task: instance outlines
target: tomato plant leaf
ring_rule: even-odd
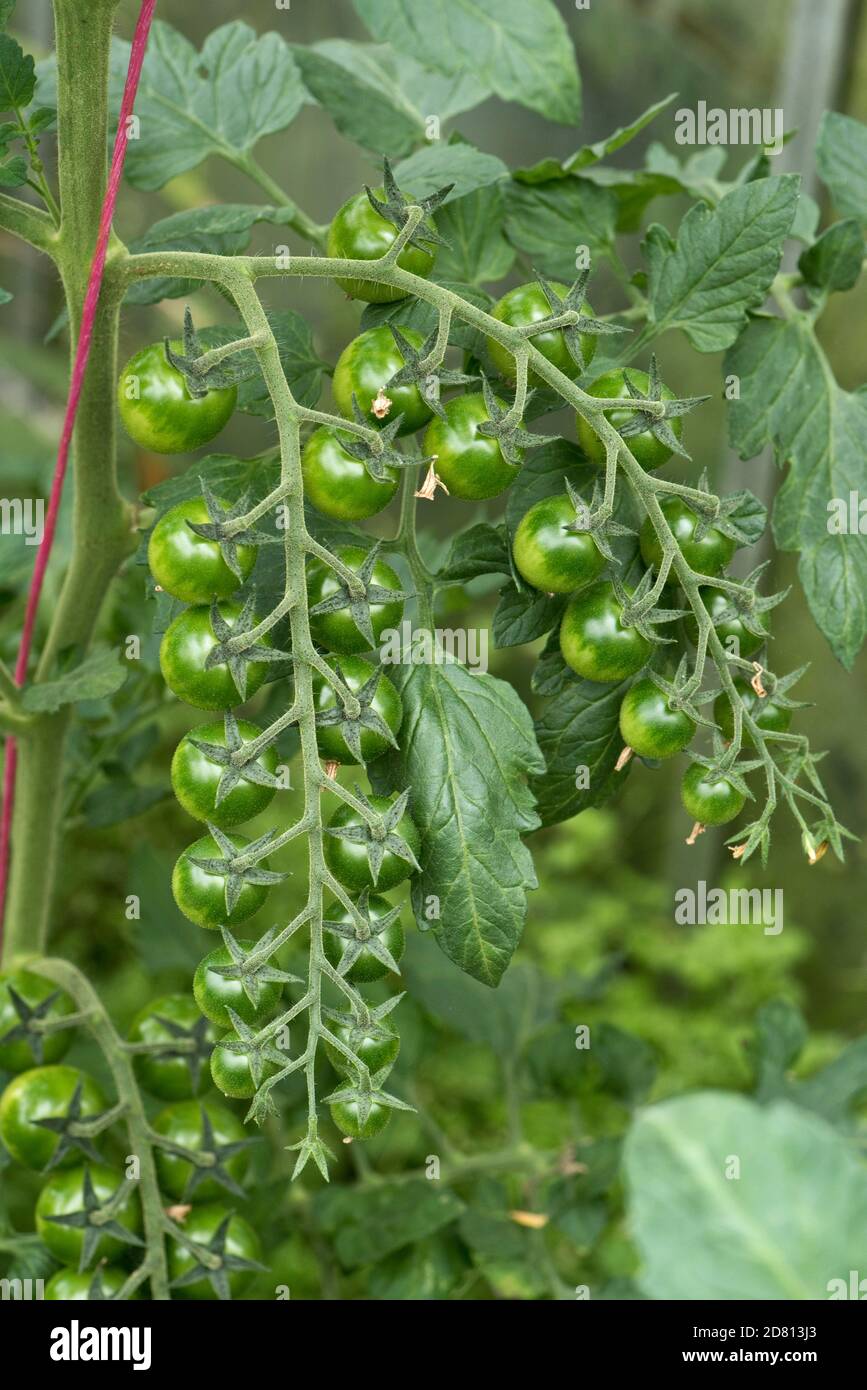
[[[129,669],[121,662],[117,648],[97,647],[78,665],[55,678],[25,687],[21,699],[23,709],[33,713],[52,713],[65,705],[85,700],[98,700],[115,693],[126,681]]]
[[[557,824],[603,802],[623,784],[629,769],[615,773],[615,765],[624,743],[619,728],[620,706],[630,681],[610,685],[579,679],[569,669],[558,652],[549,652],[546,659],[545,688],[556,692],[546,703],[535,724],[537,740],[546,764],[546,772],[531,782],[543,826]]]
[[[131,241],[129,249],[133,253],[179,250],[231,256],[247,251],[253,226],[260,222],[282,225],[290,222],[294,211],[289,207],[261,206],[238,204],[215,204],[177,213],[158,221],[141,236]],[[188,297],[201,282],[174,277],[156,277],[131,285],[125,301],[141,305],[157,303],[166,298]]]
[[[798,198],[799,176],[793,175],[758,180],[728,192],[712,210],[703,203],[694,205],[681,222],[675,248],[652,264],[650,272],[650,318],[658,332],[681,327],[697,351],[718,352],[732,345],[745,325],[748,311],[760,306],[778,269],[784,242],[791,229]]]
[[[32,100],[36,83],[34,59],[29,55],[25,55],[20,45],[8,34],[0,32],[0,112],[26,108]]]
[[[580,147],[573,155],[562,161],[547,157],[529,168],[516,169],[512,176],[520,182],[532,184],[566,176],[595,164],[618,151],[630,142],[676,99],[677,93],[671,93],[664,98],[654,103],[629,124],[618,128],[609,136],[592,144]],[[615,171],[621,176],[624,171]]]
[[[848,1141],[820,1119],[783,1102],[764,1109],[744,1097],[716,1092],[701,1092],[648,1108],[636,1120],[626,1142],[624,1160],[628,1194],[628,1218],[642,1261],[640,1284],[649,1297],[665,1300],[693,1299],[697,1287],[708,1300],[826,1300],[835,1280],[846,1280],[862,1260],[864,1226],[867,1221],[867,1173]],[[731,1181],[732,1155],[738,1159],[738,1181]]]
[[[395,170],[395,176],[400,187],[406,194],[418,198],[430,196],[448,184],[454,185],[444,201],[444,206],[463,198],[468,194],[508,178],[508,168],[499,157],[482,152],[462,141],[429,145],[402,161]]]
[[[268,313],[268,320],[277,342],[286,379],[296,399],[305,406],[312,407],[317,403],[321,390],[321,382],[325,364],[315,351],[311,330],[305,319],[292,309]],[[273,419],[273,405],[253,350],[249,349],[232,356],[231,365],[239,383],[238,410],[266,419]],[[202,344],[208,348],[235,340],[242,335],[242,329],[234,327],[212,326],[201,331],[199,337]]]
[[[425,302],[408,297],[393,303],[367,304],[362,316],[361,327],[365,330],[387,323],[393,323],[397,326],[414,328],[426,337],[436,329],[438,321],[437,311]],[[453,320],[449,338],[450,343],[477,356],[484,342],[483,336],[471,326]],[[489,309],[493,302],[491,296],[481,289],[461,283],[455,283],[444,278],[439,283],[481,308]]]
[[[834,223],[810,246],[800,255],[798,266],[808,284],[824,291],[837,292],[851,289],[860,277],[865,256],[865,242],[861,227],[856,219],[850,218]]]
[[[437,276],[476,285],[502,279],[509,271],[515,259],[515,251],[504,237],[504,201],[500,187],[493,185],[478,190],[443,207],[436,216],[436,225],[449,245],[440,248],[437,259]]]
[[[463,1202],[448,1188],[419,1178],[401,1182],[384,1181],[364,1190],[358,1188],[332,1187],[317,1193],[313,1203],[314,1216],[318,1228],[333,1240],[335,1250],[344,1268],[351,1269],[378,1261],[441,1230],[455,1221],[463,1211]]]
[[[502,590],[492,621],[492,629],[496,645],[500,649],[526,644],[546,634],[559,623],[565,603],[565,598],[561,596],[550,596],[531,589],[519,589],[511,582]]]
[[[446,72],[472,72],[503,99],[517,102],[565,125],[581,121],[581,87],[573,50],[565,24],[551,0],[464,0],[457,6],[450,0],[354,0],[356,10],[376,38],[389,41],[395,48]]]
[[[539,825],[525,777],[543,769],[528,711],[510,685],[487,674],[472,674],[459,664],[446,659],[429,664],[392,666],[388,674],[402,695],[404,711],[400,750],[388,754],[370,769],[377,784],[411,788],[411,814],[421,834],[420,873],[413,881],[413,905],[419,925],[432,928],[442,950],[466,972],[491,987],[499,981],[519,941],[526,911],[526,892],[537,885],[531,855],[520,838]],[[428,911],[433,900],[439,915],[432,918]]]
[[[534,266],[570,285],[576,276],[576,255],[580,247],[586,247],[591,257],[605,256],[612,248],[618,212],[617,198],[609,190],[597,187],[583,178],[572,178],[531,185],[513,182],[505,186],[506,208],[506,234],[514,246],[528,254]]]
[[[438,581],[464,583],[484,575],[509,573],[511,565],[507,539],[504,527],[482,522],[458,534],[454,539],[444,564],[437,574]]]
[[[816,149],[816,161],[819,174],[831,194],[837,209],[843,216],[856,218],[863,223],[867,223],[867,125],[851,117],[834,112],[825,112],[819,128]]]
[[[740,399],[732,403],[730,417],[731,442],[741,458],[752,458],[767,444],[772,444],[779,462],[788,464],[788,474],[777,496],[773,514],[774,536],[781,549],[800,551],[799,574],[812,614],[841,663],[850,668],[867,632],[867,536],[860,533],[857,506],[854,527],[850,517],[852,495],[863,495],[865,484],[863,441],[867,432],[867,390],[849,393],[839,388],[808,320],[800,315],[795,320],[769,319],[754,322],[728,355],[725,370],[740,378]]]

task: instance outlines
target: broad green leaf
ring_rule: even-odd
[[[514,170],[513,177],[520,182],[535,183],[558,177],[564,177],[597,163],[627,145],[666,108],[676,99],[677,93],[672,93],[652,105],[627,126],[619,128],[606,138],[589,145],[582,146],[571,156],[561,162],[554,159],[545,159],[530,168]]]
[[[29,55],[25,55],[20,45],[8,34],[0,32],[0,112],[26,108],[32,100],[36,83],[34,59]]]
[[[291,219],[292,208],[235,204],[214,204],[174,214],[159,221],[130,243],[130,251],[135,253],[182,250],[221,255],[238,255],[248,249],[252,227],[261,221],[282,226]],[[133,284],[126,297],[126,303],[146,304],[157,303],[163,299],[184,297],[194,292],[200,281],[160,276]]]
[[[785,1097],[789,1086],[787,1074],[800,1055],[807,1041],[808,1032],[806,1023],[799,1009],[787,999],[772,999],[762,1006],[756,1016],[755,1035],[750,1044],[750,1052],[755,1072],[756,1099],[765,1102]]]
[[[429,145],[402,161],[394,171],[399,185],[404,192],[418,198],[429,196],[450,183],[454,185],[446,200],[447,205],[481,188],[486,187],[508,177],[508,169],[499,157],[478,150],[461,141],[447,144],[440,143]]]
[[[657,1058],[654,1049],[643,1039],[612,1024],[603,1022],[593,1029],[591,1058],[601,1070],[605,1092],[623,1100],[627,1105],[634,1106],[646,1097],[652,1086],[658,1070]]]
[[[22,694],[22,707],[31,713],[53,713],[63,706],[86,700],[97,700],[114,694],[125,682],[129,673],[128,668],[121,662],[117,648],[97,647],[76,667],[50,680],[33,685],[26,686]]]
[[[825,291],[837,292],[851,289],[860,277],[865,257],[865,241],[859,222],[854,219],[846,219],[832,225],[809,247],[801,255],[798,264],[805,279],[809,284]]]
[[[843,216],[855,218],[867,224],[867,125],[851,117],[832,112],[825,112],[819,128],[816,150],[816,161],[819,174],[831,194],[837,209]]]
[[[783,1102],[764,1108],[743,1097],[704,1091],[645,1109],[627,1136],[624,1156],[630,1228],[642,1259],[640,1285],[647,1296],[659,1300],[827,1300],[836,1280],[849,1281],[849,1270],[862,1268],[867,1217],[867,1169],[850,1143],[818,1118]]]
[[[420,872],[413,881],[413,905],[420,926],[431,926],[442,950],[466,972],[489,986],[497,985],[518,944],[526,912],[526,892],[537,885],[531,857],[521,838],[539,824],[525,778],[542,767],[529,713],[511,686],[486,674],[472,674],[458,663],[445,659],[429,665],[393,665],[387,672],[401,693],[405,713],[399,749],[377,762],[375,776],[392,787],[411,787],[410,809],[421,835]],[[439,917],[425,915],[436,898]]]
[[[305,102],[305,90],[288,45],[281,36],[273,32],[258,36],[248,24],[236,20],[210,33],[200,53],[179,31],[158,20],[152,28],[135,109],[140,121],[140,138],[130,141],[125,168],[129,181],[138,188],[150,190],[161,188],[172,178],[195,167],[212,153],[236,161],[249,153],[262,137],[287,128]],[[128,62],[129,45],[118,43],[114,72]]]
[[[438,316],[435,308],[423,301],[408,296],[394,303],[367,305],[362,315],[361,326],[364,330],[390,322],[398,326],[411,327],[427,336],[437,328]],[[478,331],[463,322],[455,315],[452,320],[449,342],[477,357],[482,350],[484,338]],[[439,283],[478,307],[489,310],[493,302],[491,296],[483,290],[443,278]]]
[[[369,1294],[377,1301],[439,1301],[447,1299],[456,1286],[465,1279],[470,1266],[461,1243],[447,1232],[412,1244],[411,1248],[399,1251],[370,1270]]]
[[[15,9],[16,0],[0,0],[0,30],[6,27]]]
[[[582,179],[606,190],[617,199],[616,231],[620,233],[639,231],[646,210],[650,203],[658,197],[664,196],[668,197],[682,194],[685,190],[678,180],[667,175],[646,170],[626,171],[601,165],[592,165],[582,170]]]
[[[355,8],[373,35],[420,61],[448,73],[470,72],[503,99],[517,102],[566,125],[581,121],[581,90],[575,57],[566,27],[552,0],[421,0],[354,0]]]
[[[500,186],[492,185],[478,190],[445,206],[436,216],[437,227],[449,244],[438,249],[436,267],[438,276],[475,285],[501,280],[509,271],[515,259],[515,252],[504,236],[504,201]]]
[[[21,155],[6,148],[0,151],[0,188],[10,188],[19,187],[27,182],[28,172],[27,160]]]
[[[316,352],[310,327],[305,319],[292,309],[268,313],[268,320],[276,340],[286,378],[296,400],[306,407],[315,406],[319,398],[324,364]],[[267,419],[273,419],[273,405],[254,352],[250,349],[238,354],[232,361],[240,376],[245,374],[239,385],[238,408],[243,412]],[[244,329],[238,325],[231,328],[220,326],[209,327],[200,332],[202,346],[211,347],[243,336]]]
[[[727,515],[727,521],[738,530],[737,543],[740,547],[755,544],[764,533],[767,523],[767,509],[748,489],[730,496],[737,497],[739,503],[734,510]]]
[[[492,630],[497,649],[504,649],[534,641],[550,632],[555,627],[559,626],[566,600],[561,596],[550,596],[528,588],[518,589],[512,581],[502,590],[492,621]]]
[[[170,795],[168,788],[162,784],[154,786],[137,786],[125,778],[116,778],[97,788],[85,798],[82,809],[87,825],[92,828],[103,828],[123,822],[146,812]]]
[[[576,278],[578,264],[584,264],[578,253],[587,248],[592,259],[606,255],[613,246],[619,204],[614,194],[579,177],[533,185],[512,183],[505,186],[506,208],[506,233],[511,242],[530,257],[532,264],[544,272],[569,284]]]
[[[799,179],[795,174],[755,181],[726,194],[714,210],[698,203],[686,214],[679,228],[676,248],[652,268],[650,276],[651,319],[657,331],[683,328],[694,347],[703,352],[718,352],[733,344],[745,325],[748,311],[761,306],[779,266],[784,242],[791,228],[797,203]]]
[[[740,398],[732,403],[730,415],[731,442],[742,459],[753,458],[767,444],[773,444],[778,463],[789,465],[786,479],[778,493],[773,514],[774,535],[780,549],[800,551],[799,574],[812,614],[841,663],[850,668],[867,632],[867,537],[854,528],[849,523],[850,494],[863,495],[866,487],[864,441],[867,436],[867,390],[849,393],[839,388],[807,318],[800,316],[792,320],[767,319],[754,322],[726,358],[725,371],[740,378]],[[836,534],[831,523],[845,528]]]
[[[450,582],[465,583],[483,575],[510,573],[510,561],[508,543],[503,527],[481,522],[455,536],[443,567],[438,571],[437,578],[439,582]]]
[[[328,39],[308,47],[293,45],[292,52],[308,90],[330,114],[339,132],[378,155],[401,156],[428,138],[427,122],[433,115],[441,122],[484,101],[489,91],[472,73],[460,73],[450,76],[435,72],[405,55],[398,54],[388,45],[364,44],[341,39]]]
[[[619,709],[630,682],[611,685],[583,680],[571,673],[559,655],[560,689],[544,706],[535,724],[537,740],[546,764],[546,771],[531,782],[543,826],[557,824],[605,801],[625,781],[629,768],[615,773],[615,765],[624,743],[619,730]]]
[[[214,454],[195,461],[186,469],[149,488],[142,496],[143,505],[155,508],[160,516],[182,501],[201,495],[201,480],[205,481],[217,496],[231,502],[248,492],[251,505],[263,499],[279,481],[279,461],[257,457],[241,459],[231,455]]]
[[[331,1187],[317,1193],[313,1205],[314,1219],[319,1229],[331,1239],[340,1262],[347,1270],[376,1262],[403,1248],[431,1236],[456,1220],[463,1210],[463,1204],[449,1188],[419,1178],[403,1182],[382,1181],[367,1188]]]

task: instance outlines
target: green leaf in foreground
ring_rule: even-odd
[[[545,704],[535,726],[538,744],[546,763],[545,775],[534,778],[531,784],[537,799],[537,807],[543,826],[557,824],[605,801],[628,777],[629,767],[618,773],[614,769],[624,742],[619,729],[619,708],[631,681],[608,685],[580,679],[569,670],[559,655],[556,660],[563,675],[556,693]],[[548,659],[548,679],[553,680],[551,655]]]
[[[753,458],[767,444],[773,444],[778,462],[788,464],[788,473],[776,499],[773,515],[774,538],[781,549],[800,551],[799,574],[813,616],[841,663],[850,668],[867,632],[867,537],[849,524],[850,493],[863,496],[867,482],[863,439],[867,436],[867,389],[850,394],[838,386],[807,317],[799,316],[793,320],[769,319],[753,322],[726,359],[725,370],[740,378],[740,399],[732,403],[730,418],[731,441],[741,458]]]
[[[864,236],[857,220],[850,218],[833,224],[809,247],[801,254],[798,265],[808,284],[829,292],[844,291],[853,288],[861,273],[866,251]]]
[[[867,1170],[850,1143],[820,1119],[783,1102],[764,1108],[743,1097],[707,1091],[666,1102],[643,1111],[627,1137],[624,1156],[630,1228],[642,1259],[641,1288],[656,1300],[827,1300],[836,1280],[849,1281],[849,1270],[863,1268],[864,1231],[867,1226]]]
[[[658,332],[681,327],[698,351],[715,353],[732,345],[745,325],[748,311],[761,305],[778,270],[785,238],[789,235],[798,201],[799,176],[785,175],[778,178],[761,179],[727,193],[714,210],[699,202],[687,213],[680,226],[676,247],[653,264],[650,276],[651,317]]]
[[[21,704],[25,710],[32,713],[53,713],[62,706],[86,700],[97,700],[114,694],[127,681],[128,669],[121,661],[117,649],[102,647],[91,652],[80,665],[50,680],[24,688]]]
[[[497,985],[520,939],[526,912],[526,891],[537,886],[532,859],[521,838],[539,825],[526,777],[542,771],[543,764],[533,734],[529,712],[511,686],[486,674],[472,675],[458,663],[445,659],[428,665],[392,665],[387,672],[402,696],[404,711],[400,749],[379,760],[372,771],[378,785],[411,789],[411,813],[421,835],[420,872],[413,881],[413,906],[420,926],[432,929],[443,951],[471,976],[491,986]],[[439,916],[429,915],[432,904]]]
[[[354,0],[356,10],[375,37],[445,72],[470,72],[505,100],[518,102],[555,121],[578,124],[581,116],[581,87],[573,50],[565,24],[552,0],[472,0],[457,4],[454,0]]]

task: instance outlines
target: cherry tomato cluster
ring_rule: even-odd
[[[128,1154],[114,1132],[121,1113],[111,1106],[98,1082],[81,1068],[62,1063],[76,1030],[62,1025],[74,1009],[68,996],[38,975],[22,971],[0,976],[0,1069],[13,1074],[0,1098],[0,1140],[13,1161],[45,1178],[35,1206],[35,1230],[60,1267],[45,1283],[45,1298],[61,1301],[116,1298],[141,1256],[142,1217],[137,1185],[123,1170]],[[208,1250],[207,1266],[190,1248],[170,1236],[167,1254],[173,1297],[203,1299],[236,1296],[260,1267],[260,1244],[254,1229],[225,1202],[227,1192],[242,1198],[251,1144],[240,1119],[224,1104],[203,1094],[208,1087],[207,1058],[216,1034],[186,995],[173,995],[152,1001],[132,1023],[130,1044],[154,1048],[134,1053],[136,1077],[144,1090],[164,1104],[149,1122],[158,1180],[165,1207],[189,1240]]]

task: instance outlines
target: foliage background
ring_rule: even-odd
[[[414,936],[407,957],[400,1080],[431,1120],[399,1115],[383,1138],[344,1156],[342,1178],[367,1170],[405,1174],[450,1143],[476,1159],[522,1129],[536,1149],[568,1150],[587,1171],[534,1177],[528,1186],[515,1166],[466,1180],[458,1235],[423,1240],[410,1260],[405,1241],[425,1237],[424,1194],[406,1204],[402,1240],[389,1244],[379,1219],[360,1219],[339,1187],[322,1199],[312,1174],[286,1196],[285,1124],[271,1125],[249,1214],[269,1219],[278,1195],[284,1214],[277,1226],[294,1297],[548,1297],[588,1281],[613,1296],[629,1291],[635,1260],[621,1218],[607,1139],[622,1134],[633,1104],[698,1088],[749,1089],[753,1078],[749,1043],[758,1006],[781,996],[801,1005],[811,1031],[799,1071],[808,1075],[864,1030],[867,959],[863,921],[865,849],[853,843],[842,866],[829,857],[811,870],[790,825],[776,836],[769,868],[731,869],[719,834],[687,850],[675,769],[634,774],[620,803],[533,838],[539,876],[521,949],[495,997],[461,977],[431,942]],[[197,930],[178,915],[169,892],[170,863],[191,835],[189,822],[167,793],[169,757],[187,717],[176,705],[139,723],[134,744],[112,729],[99,743],[78,742],[79,774],[63,871],[55,948],[84,964],[120,1024],[156,991],[185,988],[201,951]],[[559,4],[575,43],[584,83],[583,143],[598,139],[671,90],[681,93],[677,105],[774,105],[795,3],[697,0],[596,0],[586,13]],[[59,292],[35,257],[8,239],[0,243],[0,282],[16,289],[0,325],[2,494],[45,495],[66,385],[66,344],[61,335],[44,342],[59,309]],[[845,676],[812,621],[796,583],[795,556],[775,556],[768,590],[796,586],[775,619],[778,669],[813,663],[798,693],[817,704],[797,717],[815,746],[829,749],[825,782],[840,819],[860,833],[867,769],[863,720],[866,656]],[[373,171],[373,162],[335,131],[325,111],[307,105],[289,131],[263,141],[258,158],[314,219],[323,222]],[[276,27],[293,41],[365,36],[349,0],[319,0],[277,12],[270,0],[212,0],[206,8],[161,0],[159,14],[198,44],[212,28],[240,16],[261,32]],[[785,889],[786,930],[772,938],[751,927],[675,927],[673,891],[700,880]],[[464,136],[513,167],[574,150],[575,132],[492,98],[457,122]],[[213,160],[154,194],[124,192],[118,226],[128,240],[171,211],[211,202],[256,201],[257,193],[244,176]],[[688,421],[689,449],[719,489],[774,487],[765,459],[743,464],[727,450],[722,401],[715,399]],[[320,356],[332,363],[356,329],[358,309],[330,285],[292,281],[272,292],[308,317]],[[866,283],[836,299],[822,322],[821,337],[844,387],[867,376]],[[113,594],[102,625],[109,642],[150,630],[142,568],[131,565]],[[683,396],[716,390],[720,363],[690,351],[684,337],[670,334],[663,346],[663,373]],[[836,109],[867,118],[867,12],[855,5],[856,26]],[[180,322],[183,300],[125,313],[122,352],[171,331]],[[628,1046],[612,1031],[599,1061],[577,1064],[571,1029],[604,1022],[633,1036]],[[515,683],[529,703],[533,648],[494,651],[490,669]],[[167,460],[138,454],[123,442],[128,496],[166,477]],[[31,0],[16,27],[37,56],[50,47],[49,0]],[[422,518],[442,542],[474,519],[466,505],[442,498]],[[249,456],[268,440],[267,426],[238,415],[219,446]],[[19,1175],[4,1184],[8,1220],[26,1230],[35,1189]],[[151,638],[132,697],[149,700],[155,715],[162,694]],[[134,767],[143,814],[113,825],[118,788]],[[503,1215],[512,1206],[556,1213],[545,1242]],[[628,166],[651,137],[672,145],[674,119],[669,111],[624,154]],[[592,288],[596,311],[609,312],[623,301],[603,274]],[[281,917],[297,905],[301,860],[274,903]],[[0,603],[5,607],[21,577],[0,549]],[[489,620],[494,598],[482,588],[467,624]],[[518,1070],[519,1020],[532,1017],[532,1041]],[[141,922],[125,921],[123,900],[132,892],[142,898]],[[687,205],[657,202],[654,217],[677,220]],[[11,656],[15,632],[5,623],[0,651]],[[631,268],[638,263],[637,237],[623,254]],[[126,33],[135,9],[130,0],[120,14]],[[117,783],[105,791],[106,758]],[[798,124],[798,113],[785,110],[787,130]],[[287,1119],[300,1098],[288,1090]],[[99,1065],[77,1044],[81,1062]],[[215,298],[202,307],[219,318]]]

